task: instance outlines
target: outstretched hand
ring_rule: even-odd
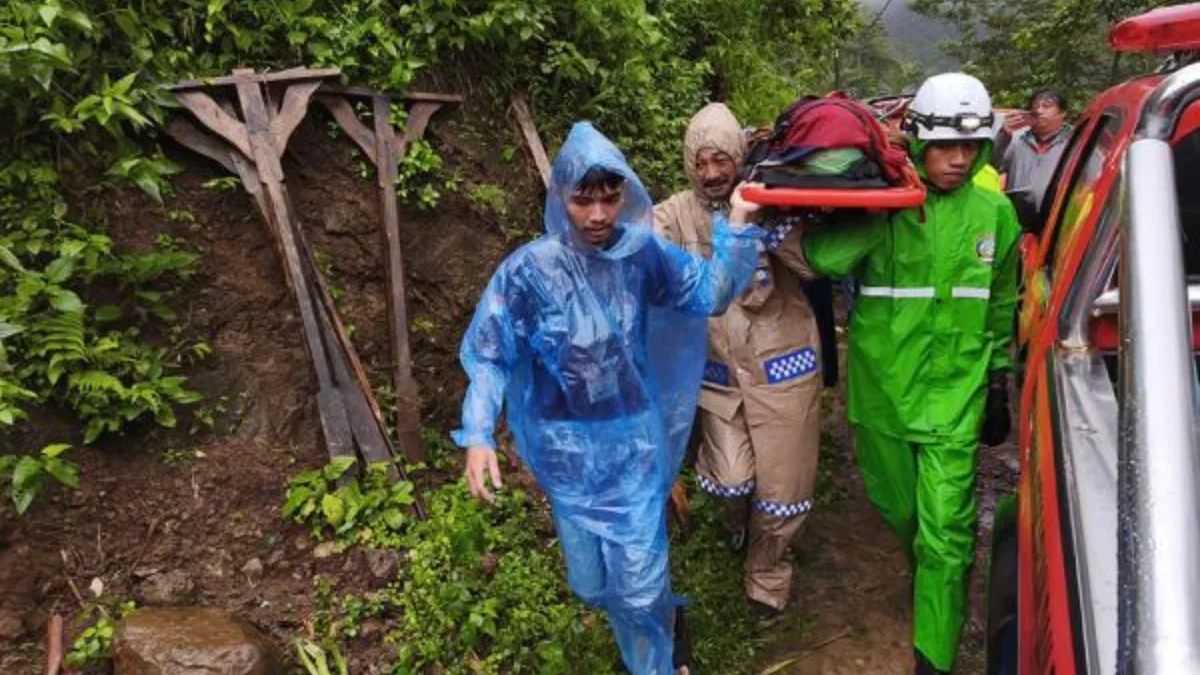
[[[486,482],[489,477],[494,490],[502,487],[498,459],[495,450],[485,447],[477,446],[469,448],[466,452],[466,465],[465,474],[471,495],[491,503],[495,503],[495,495],[487,486]]]
[[[730,224],[734,226],[742,226],[752,221],[754,215],[763,207],[759,204],[748,200],[743,196],[743,192],[747,187],[758,188],[764,188],[762,183],[741,183],[735,189],[730,199]]]

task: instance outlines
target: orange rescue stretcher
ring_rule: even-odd
[[[912,166],[906,168],[904,185],[886,188],[773,188],[750,186],[744,189],[743,196],[748,200],[762,205],[783,208],[850,208],[877,211],[895,210],[918,207],[924,204],[926,197],[926,188]]]

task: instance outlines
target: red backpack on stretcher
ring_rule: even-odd
[[[770,133],[754,139],[742,172],[745,180],[764,184],[762,188],[749,188],[743,193],[747,199],[761,204],[783,208],[853,208],[873,210],[903,209],[923,205],[925,198],[925,188],[904,151],[890,144],[886,131],[869,108],[838,91],[821,98],[810,96],[799,99],[780,115]]]

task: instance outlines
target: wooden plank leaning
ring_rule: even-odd
[[[419,390],[412,374],[404,271],[401,247],[396,187],[399,154],[395,146],[395,134],[390,121],[390,98],[378,94],[372,101],[379,191],[383,241],[388,281],[387,297],[390,321],[389,331],[392,360],[392,379],[396,397],[396,425],[402,451],[413,461],[423,461],[424,453],[420,436],[421,430]]]
[[[381,229],[388,281],[388,300],[393,389],[396,395],[396,426],[401,452],[412,461],[422,461],[425,453],[421,443],[421,426],[419,389],[412,371],[411,345],[409,340],[405,279],[396,192],[397,166],[411,143],[422,136],[432,117],[444,104],[462,101],[460,96],[425,94],[405,95],[404,100],[412,103],[404,135],[398,134],[390,123],[391,96],[366,89],[342,87],[325,84],[318,91],[317,100],[329,110],[338,124],[375,165],[379,190]],[[372,128],[368,128],[358,117],[346,96],[367,97],[371,102]]]
[[[522,97],[514,93],[511,100],[511,105],[517,120],[520,129],[526,141],[527,148],[530,153],[545,187],[549,187],[551,172],[551,165],[538,133],[529,108]]]
[[[390,476],[406,478],[403,468],[391,461],[396,455],[364,367],[347,334],[288,195],[280,158],[293,131],[304,117],[309,100],[322,86],[310,70],[294,69],[285,73],[259,75],[249,70],[235,70],[232,78],[219,78],[221,84],[234,85],[245,122],[240,121],[231,101],[216,102],[208,93],[187,87],[175,91],[180,102],[220,138],[207,135],[186,119],[177,118],[168,125],[167,132],[180,143],[236,173],[262,213],[299,307],[304,335],[318,382],[318,405],[330,455],[353,456],[356,448],[367,462],[388,461]],[[369,155],[377,154],[377,136],[360,124],[346,100],[322,100],[345,127],[352,121],[359,126],[351,135]],[[265,101],[263,89],[268,82],[285,85],[282,96],[275,95],[270,105]],[[423,501],[418,494],[413,508],[418,518],[428,517]],[[417,112],[419,130],[423,130],[434,110]],[[414,424],[410,425],[419,441],[419,410]],[[400,158],[403,153],[391,148],[383,156]],[[394,133],[387,133],[388,140],[399,141]],[[394,178],[396,163],[389,163]]]
[[[290,223],[292,219],[282,187],[284,177],[278,149],[270,125],[259,82],[253,78],[253,71],[240,69],[234,71],[234,83],[250,142],[251,156],[264,192],[269,225],[278,239],[283,257],[283,267],[297,301],[304,335],[318,380],[318,408],[330,456],[356,456],[344,400],[333,379],[325,343],[315,314],[313,301],[303,272]]]

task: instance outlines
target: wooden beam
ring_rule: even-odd
[[[329,110],[339,125],[369,158],[372,163],[378,165],[377,156],[377,143],[373,133],[358,118],[349,102],[341,96],[318,95],[317,100]]]
[[[422,138],[432,117],[440,110],[443,104],[438,102],[417,102],[409,111],[404,135],[397,134],[397,139],[395,151],[396,163],[402,161],[407,152],[407,148],[416,140]]]
[[[279,241],[285,271],[298,304],[304,337],[311,357],[318,382],[318,407],[329,453],[333,456],[355,456],[353,438],[343,397],[334,382],[326,349],[316,317],[314,304],[301,265],[292,229],[292,218],[282,186],[283,174],[279,152],[276,147],[260,85],[250,70],[234,70],[234,81],[253,153],[252,157],[264,190],[274,232]]]
[[[276,72],[260,73],[239,69],[244,75],[235,75],[182,81],[165,88],[172,91],[181,91],[201,88],[227,86],[235,86],[240,81],[248,81],[258,83],[264,83],[332,78],[339,76],[342,71],[338,68],[310,69],[302,67],[298,67]]]
[[[237,153],[229,144],[202,131],[184,117],[175,117],[166,125],[165,130],[168,135],[182,145],[206,157],[215,161],[231,173],[238,173],[230,153]]]
[[[385,95],[372,98],[376,158],[387,159],[377,165],[383,240],[388,281],[387,299],[389,312],[393,383],[396,395],[396,425],[402,452],[413,462],[423,461],[424,452],[420,442],[420,428],[419,389],[412,375],[404,270],[402,258],[396,188],[398,152],[394,146],[395,133],[390,121],[390,100]],[[440,103],[435,104],[425,103],[419,105],[439,107]]]
[[[288,86],[277,116],[273,117],[270,121],[270,127],[275,139],[275,143],[280,153],[285,151],[290,136],[306,115],[310,98],[320,85],[320,82],[302,82]]]
[[[338,344],[342,350],[332,354],[335,378],[347,406],[350,427],[365,460],[369,462],[389,461],[388,475],[393,479],[400,478],[407,480],[407,475],[403,468],[391,461],[397,456],[373,392],[369,377],[339,315],[328,285],[319,270],[314,251],[302,228],[296,222],[294,229],[296,240],[317,293],[323,313],[322,327],[328,344]],[[414,512],[418,519],[427,519],[427,510],[419,493],[414,492]],[[291,201],[284,186],[285,196],[289,205]]]
[[[528,149],[542,178],[545,187],[549,187],[551,171],[551,165],[539,136],[530,111],[524,100],[518,95],[514,94],[512,98],[512,106],[521,130],[525,138]]]
[[[326,82],[321,85],[320,93],[372,99],[376,96],[387,96],[393,100],[401,100],[413,102],[425,101],[455,104],[464,102],[465,98],[460,95],[425,92],[411,92],[400,94],[381,92],[364,87],[346,86]]]
[[[235,117],[220,108],[211,96],[204,92],[198,91],[188,91],[176,93],[176,99],[203,124],[211,130],[230,142],[236,149],[249,158],[253,157],[253,152],[245,126]]]

